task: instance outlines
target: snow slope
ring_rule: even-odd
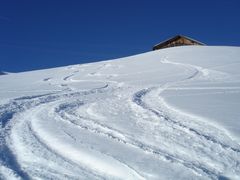
[[[28,72],[12,74],[0,77],[0,179],[240,179],[240,173],[240,63],[240,47],[206,47],[189,46],[165,49],[116,60],[85,64]]]

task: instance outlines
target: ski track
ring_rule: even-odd
[[[105,85],[84,91],[68,90],[60,92],[21,97],[10,100],[7,104],[0,105],[0,121],[1,125],[0,138],[1,151],[0,160],[0,164],[5,170],[5,174],[0,170],[0,179],[6,179],[11,176],[14,179],[30,179],[34,178],[47,179],[146,179],[150,178],[140,170],[141,169],[126,160],[123,154],[119,154],[114,152],[105,152],[104,147],[84,144],[84,140],[79,135],[87,133],[94,138],[95,137],[103,138],[106,142],[118,144],[121,148],[139,152],[143,156],[151,156],[156,157],[156,159],[169,165],[174,164],[188,172],[195,174],[197,179],[227,179],[227,174],[230,172],[236,175],[240,175],[240,149],[239,144],[234,141],[222,130],[207,124],[198,123],[190,117],[170,109],[166,110],[165,104],[160,102],[161,96],[161,92],[175,84],[192,80],[202,77],[207,76],[206,71],[199,67],[191,65],[171,62],[165,57],[162,62],[180,66],[193,72],[192,74],[185,78],[175,82],[163,84],[159,87],[121,87],[106,79],[102,81]],[[158,139],[154,145],[154,140],[136,136],[101,120],[98,114],[93,115],[98,109],[96,108],[89,112],[90,105],[96,104],[103,117],[109,110],[104,110],[106,94],[111,93],[116,95],[111,100],[113,104],[118,105],[132,114],[128,121],[144,124],[148,128],[153,127],[151,119],[153,116],[158,120],[155,127],[167,127],[164,131],[160,128],[154,133]],[[69,138],[71,141],[80,143],[80,150],[68,144],[57,140],[58,137]],[[98,72],[111,65],[103,64],[89,75],[96,75]],[[63,81],[67,83],[79,70],[73,71],[73,73],[62,78]],[[188,154],[182,154],[178,148],[194,154],[200,154],[200,157],[195,157],[191,158]],[[118,100],[117,95],[120,95],[123,90],[129,94],[128,97]],[[64,145],[69,152],[86,156],[78,159],[78,155],[64,154]],[[50,132],[47,126],[48,123],[56,125],[56,129]],[[39,163],[30,162],[33,159],[40,159]],[[52,78],[46,78],[42,81],[47,81],[52,80]],[[160,146],[156,146],[160,142],[165,142]],[[62,173],[62,169],[66,170],[67,174]],[[74,131],[68,131],[67,127],[71,128]],[[144,132],[150,136],[150,132]],[[191,149],[188,145],[194,145]],[[174,149],[168,149],[170,145]],[[118,112],[116,108],[112,110]],[[150,118],[150,122],[145,120]],[[97,155],[93,155],[94,151]]]

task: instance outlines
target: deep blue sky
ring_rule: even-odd
[[[153,45],[177,34],[181,34],[186,35],[210,45],[221,45],[240,46],[240,0],[136,0],[28,0],[0,0],[0,70],[15,72],[53,67],[116,58],[141,53],[151,50]]]

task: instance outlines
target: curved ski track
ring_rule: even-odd
[[[198,179],[225,179],[240,176],[240,145],[234,141],[222,130],[209,124],[196,120],[192,117],[167,107],[160,96],[161,92],[176,83],[193,80],[204,75],[200,68],[195,66],[170,62],[164,59],[163,63],[177,64],[193,71],[190,76],[177,82],[170,83],[157,87],[119,87],[111,81],[103,80],[104,86],[86,91],[67,90],[57,93],[20,97],[12,100],[8,103],[0,106],[0,121],[1,125],[0,138],[1,147],[0,166],[0,179],[33,179],[37,178],[44,179],[157,179],[161,176],[161,172],[152,172],[151,168],[174,171],[178,168],[184,173],[178,178],[187,179],[188,175],[193,175]],[[75,73],[62,78],[66,82],[71,80]],[[139,165],[140,157],[147,160],[145,165]],[[123,120],[119,113],[128,113]],[[50,80],[46,77],[45,81]]]

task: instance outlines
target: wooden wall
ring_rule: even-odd
[[[164,43],[153,47],[153,51],[154,50],[165,48],[178,46],[191,45],[200,45],[200,44],[194,41],[181,37],[182,38],[179,38],[173,41],[171,41],[168,43]]]

